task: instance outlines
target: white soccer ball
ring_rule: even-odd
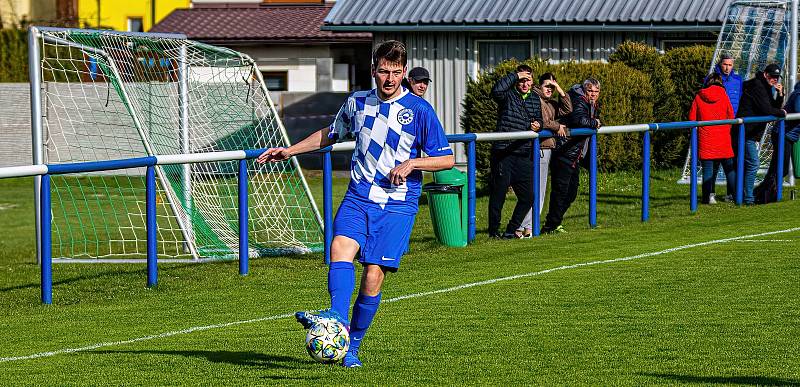
[[[345,355],[349,347],[349,334],[345,326],[338,321],[326,319],[312,325],[306,336],[305,345],[310,356],[317,361],[323,363],[332,363],[341,360]]]

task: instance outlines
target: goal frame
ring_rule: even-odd
[[[119,71],[114,64],[114,59],[101,49],[43,34],[47,32],[108,33],[117,36],[126,36],[142,38],[164,38],[188,41],[185,34],[108,31],[74,28],[30,26],[28,33],[28,67],[30,83],[31,129],[33,165],[45,165],[42,87],[43,87],[40,42],[47,41],[72,47],[104,57],[108,61],[113,72],[118,75]],[[179,77],[178,82],[181,137],[180,141],[182,154],[191,155],[192,151],[189,133],[188,61],[186,59],[186,44],[180,47]],[[217,261],[221,258],[206,259],[201,257],[194,243],[191,224],[185,224],[177,213],[184,210],[176,208],[178,197],[167,180],[161,167],[156,165],[155,170],[156,176],[168,197],[169,205],[176,214],[176,220],[186,241],[185,246],[191,256],[189,259],[160,259],[161,262],[194,262]],[[267,102],[276,120],[280,136],[287,146],[291,144],[286,128],[275,110],[275,106],[255,61],[248,55],[222,47],[205,45],[205,47],[225,54],[238,56],[251,67]],[[41,184],[41,176],[35,176],[34,181],[34,207],[36,238],[36,262],[41,265],[42,257],[41,235],[42,231]],[[297,158],[291,158],[291,162],[296,171],[309,200],[310,205],[317,222],[322,225],[323,221],[318,207]],[[145,258],[89,259],[54,258],[52,262],[89,263],[132,263],[147,262]],[[190,203],[183,203],[186,209],[191,208],[191,163],[182,163],[183,184],[188,193],[182,196]],[[148,156],[157,156],[141,131],[143,127],[135,109],[131,109],[130,114],[138,132],[141,136]],[[129,96],[121,82],[120,87],[125,97]]]

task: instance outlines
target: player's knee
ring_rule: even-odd
[[[359,249],[358,243],[351,239],[338,236],[333,240],[331,247],[331,262],[339,262],[343,261],[348,262],[352,262]]]
[[[380,293],[383,281],[385,277],[384,273],[380,267],[376,265],[370,265],[365,267],[365,271],[362,289],[361,288],[361,293],[370,296],[375,296]]]

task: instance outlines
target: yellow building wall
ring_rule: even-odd
[[[121,31],[128,31],[128,18],[142,18],[145,33],[155,24],[174,10],[180,8],[189,8],[191,0],[78,0],[78,14],[81,28],[109,28]],[[154,24],[151,15],[151,5],[153,1],[156,5],[156,20]],[[99,5],[99,20],[98,17],[98,3]]]

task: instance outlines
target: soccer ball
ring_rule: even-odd
[[[312,325],[306,336],[305,346],[310,356],[317,361],[323,363],[332,363],[341,360],[347,352],[349,345],[349,334],[345,326],[340,322],[333,320],[322,320]]]

